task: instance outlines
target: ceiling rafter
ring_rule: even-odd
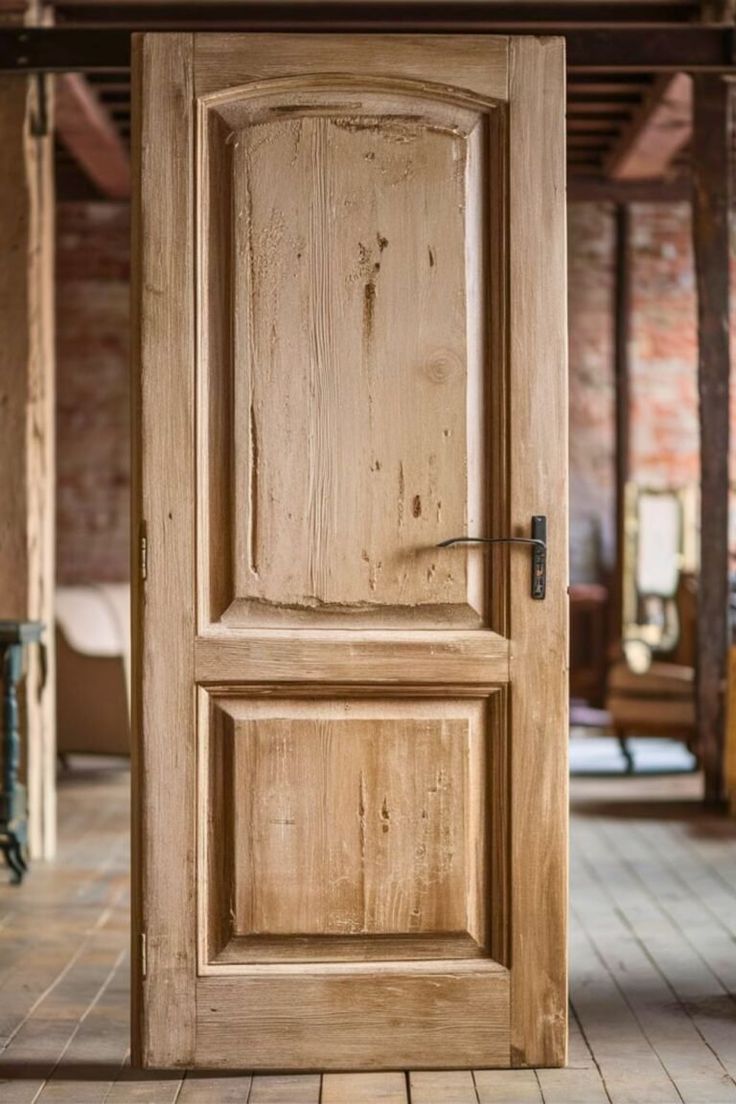
[[[102,194],[112,199],[127,199],[130,195],[131,182],[129,156],[113,118],[85,77],[78,73],[65,73],[56,77],[55,124],[57,136],[80,167]]]
[[[687,73],[677,73],[659,78],[639,110],[606,159],[604,166],[605,174],[615,180],[636,180],[657,178],[667,175],[678,155],[689,143],[692,132],[692,78]]]

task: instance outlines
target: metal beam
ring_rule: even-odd
[[[446,0],[435,0],[435,8],[450,6],[454,10],[474,7],[481,15],[498,23],[549,22],[605,25],[627,23],[661,23],[724,22],[723,18],[703,19],[699,0],[606,0],[592,4],[590,0],[486,0],[469,4],[463,0],[454,0],[449,6]],[[243,0],[209,0],[203,5],[202,0],[84,0],[53,0],[58,22],[83,24],[91,21],[112,24],[134,23],[143,18],[148,25],[153,22],[168,23],[185,21],[202,22],[202,7],[207,8],[207,22],[227,22],[232,20],[234,11],[244,6]],[[353,0],[323,0],[321,4],[302,3],[301,8],[318,6],[334,15],[342,8],[351,6]],[[424,7],[432,7],[431,0],[425,1]],[[385,10],[386,0],[379,0]],[[253,6],[246,4],[246,12]]]
[[[357,2],[345,8],[322,3],[309,6],[286,3],[240,5],[233,20],[217,25],[206,19],[184,25],[140,24],[123,27],[97,26],[0,29],[0,70],[21,72],[110,71],[130,68],[130,36],[136,31],[199,30],[320,32],[469,33],[559,35],[566,38],[568,71],[573,72],[735,72],[733,27],[722,26],[646,24],[603,27],[593,24],[499,22],[488,17],[488,5],[471,1],[451,5],[403,2],[389,6]]]

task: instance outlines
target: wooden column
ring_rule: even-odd
[[[705,799],[708,804],[719,804],[723,798],[724,750],[724,688],[728,643],[728,514],[729,492],[729,202],[730,140],[729,85],[717,75],[701,75],[694,79],[694,127],[692,147],[692,216],[698,307],[698,371],[701,477],[701,556],[697,632],[697,675],[696,698],[698,739],[705,775]]]
[[[614,653],[620,654],[623,630],[625,523],[625,493],[630,474],[630,411],[629,350],[631,323],[631,282],[630,207],[626,204],[618,204],[615,211],[614,331],[615,457],[615,495],[616,555],[613,593],[612,642]]]
[[[30,846],[32,857],[52,857],[55,847],[55,676],[53,628],[55,475],[54,456],[53,187],[52,140],[47,128],[50,104],[44,104],[40,78],[5,74],[0,75],[0,144],[3,166],[0,180],[0,458],[0,619],[42,620],[46,625],[46,663],[42,663],[38,648],[31,648],[21,705],[27,732],[23,765],[28,790]],[[39,12],[30,8],[21,14],[16,0],[0,0],[0,23],[36,22]]]

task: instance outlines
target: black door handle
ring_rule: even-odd
[[[439,543],[436,547],[441,548],[448,548],[459,545],[470,544],[503,545],[517,544],[530,546],[532,550],[531,595],[534,600],[545,599],[546,589],[547,523],[546,516],[536,515],[531,518],[531,537],[504,537],[492,538],[461,536],[447,539]]]

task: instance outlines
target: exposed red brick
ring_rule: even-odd
[[[631,477],[641,485],[683,487],[699,480],[699,444],[697,398],[697,331],[689,204],[633,204],[632,212],[631,429]],[[569,222],[570,283],[569,288],[571,448],[571,510],[573,530],[573,576],[581,560],[580,576],[586,576],[588,561],[575,546],[576,532],[582,542],[586,526],[595,525],[602,533],[604,559],[610,561],[613,520],[613,419],[611,326],[612,306],[613,209],[606,205],[572,205]],[[736,394],[732,403],[732,423],[736,439]]]
[[[129,214],[127,206],[105,203],[61,203],[57,213],[58,278],[57,283],[57,580],[64,584],[126,580],[129,573],[129,521],[130,449],[128,340],[129,260]]]

